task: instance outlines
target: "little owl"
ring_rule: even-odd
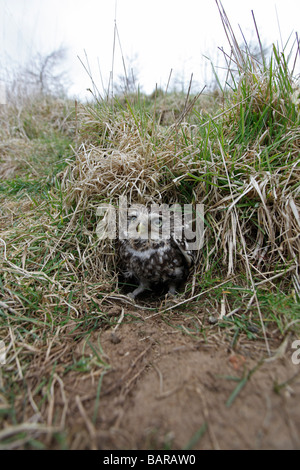
[[[186,280],[193,262],[193,252],[188,250],[188,245],[184,237],[184,232],[180,214],[164,209],[154,204],[151,209],[137,204],[128,208],[128,214],[124,229],[121,233],[118,250],[120,271],[126,280],[132,280],[139,285],[135,290],[128,295],[133,299],[141,293],[158,285],[167,286],[169,294],[175,294],[178,287]],[[158,207],[158,210],[153,210],[153,206]]]

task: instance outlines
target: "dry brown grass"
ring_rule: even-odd
[[[299,267],[299,214],[298,195],[299,165],[296,157],[297,139],[292,141],[292,148],[287,157],[286,164],[268,171],[254,171],[260,159],[261,147],[253,145],[233,160],[218,141],[211,141],[209,135],[203,152],[203,138],[196,127],[185,122],[180,128],[165,128],[158,125],[148,117],[146,124],[130,113],[122,112],[99,119],[99,124],[88,107],[83,112],[82,119],[84,132],[81,136],[82,142],[76,151],[76,159],[63,177],[67,204],[75,203],[77,211],[90,217],[100,203],[107,202],[117,207],[119,196],[126,195],[129,204],[135,202],[144,203],[205,203],[207,225],[205,231],[205,265],[202,261],[198,268],[201,275],[218,259],[226,266],[227,276],[245,270],[246,258],[251,264],[254,275],[264,282],[281,272],[296,273]],[[283,145],[290,141],[291,135],[287,134]],[[242,250],[243,243],[246,247],[246,254]]]
[[[161,398],[166,399],[165,390],[176,397],[185,383],[163,389],[170,377],[155,361],[165,356],[159,347],[166,348],[167,360],[186,347],[188,362],[192,357],[201,379],[199,353],[203,353],[210,367],[217,343],[220,348],[215,370],[218,375],[222,367],[221,356],[238,348],[255,362],[267,350],[271,354],[284,338],[279,354],[284,355],[292,335],[299,325],[299,258],[300,252],[299,157],[300,143],[298,102],[290,75],[280,82],[281,62],[269,75],[252,60],[247,73],[241,73],[236,91],[216,96],[216,111],[206,96],[182,98],[172,113],[172,96],[155,95],[150,103],[140,97],[124,97],[120,100],[70,108],[70,103],[45,99],[1,108],[0,185],[0,333],[7,349],[7,363],[0,371],[0,408],[3,428],[0,434],[2,448],[67,447],[73,449],[128,445],[132,442],[120,424],[129,421],[131,396],[136,393],[138,382],[144,378],[155,363],[154,374],[159,378]],[[123,294],[116,267],[114,241],[98,239],[96,227],[99,221],[96,214],[99,205],[111,204],[118,209],[119,196],[126,196],[129,203],[203,203],[205,210],[204,244],[184,292],[171,307],[160,298],[149,297],[136,304]],[[62,154],[57,132],[72,138],[74,158],[63,152],[63,165],[50,173],[45,185],[45,173]],[[53,159],[45,160],[52,144],[56,149]],[[188,385],[194,388],[192,365]],[[210,378],[211,387],[217,389],[219,382]],[[176,360],[165,363],[176,371]],[[244,386],[251,375],[239,377]],[[32,158],[32,151],[37,151],[38,166]],[[226,396],[224,402],[232,391],[226,382]],[[183,358],[180,370],[189,370]],[[134,441],[136,445],[145,446],[146,441]],[[243,58],[235,57],[236,66]],[[191,105],[199,106],[194,114]],[[290,378],[283,374],[282,383]],[[228,363],[225,368],[231,376]]]

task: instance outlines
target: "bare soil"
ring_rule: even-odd
[[[243,338],[232,348],[229,341],[224,340],[224,334],[219,334],[217,325],[212,327],[208,339],[192,337],[179,328],[183,323],[182,317],[177,320],[175,314],[171,325],[163,318],[138,312],[142,320],[122,323],[115,329],[94,331],[87,342],[85,338],[75,343],[60,340],[60,350],[57,344],[57,358],[64,349],[65,361],[71,349],[73,358],[89,357],[93,349],[98,351],[107,368],[79,375],[74,369],[64,374],[63,381],[59,379],[59,367],[56,368],[57,379],[53,384],[53,398],[50,421],[63,425],[67,447],[73,449],[291,449],[300,448],[300,365],[293,365],[291,359],[292,351],[289,340],[271,341],[272,357],[268,357],[263,339],[251,340]],[[50,448],[58,447],[57,440],[46,438],[46,445]],[[125,310],[125,318],[136,312],[131,307]]]

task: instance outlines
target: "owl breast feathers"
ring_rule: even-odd
[[[120,271],[126,279],[131,279],[138,283],[138,287],[128,295],[133,299],[138,295],[147,289],[151,289],[156,285],[166,285],[169,293],[175,294],[177,287],[186,280],[193,262],[193,252],[188,250],[187,242],[183,239],[176,239],[174,231],[174,223],[170,223],[170,218],[159,213],[151,212],[145,208],[141,210],[132,210],[128,212],[127,230],[124,231],[123,236],[119,243],[118,255]],[[177,233],[179,233],[177,225]]]

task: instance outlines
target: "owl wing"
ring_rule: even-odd
[[[175,248],[179,249],[179,250],[183,256],[187,264],[188,268],[191,268],[194,263],[195,259],[195,256],[193,251],[192,250],[188,250],[188,246],[187,242],[183,240],[179,240],[173,237],[171,239],[171,245]]]

